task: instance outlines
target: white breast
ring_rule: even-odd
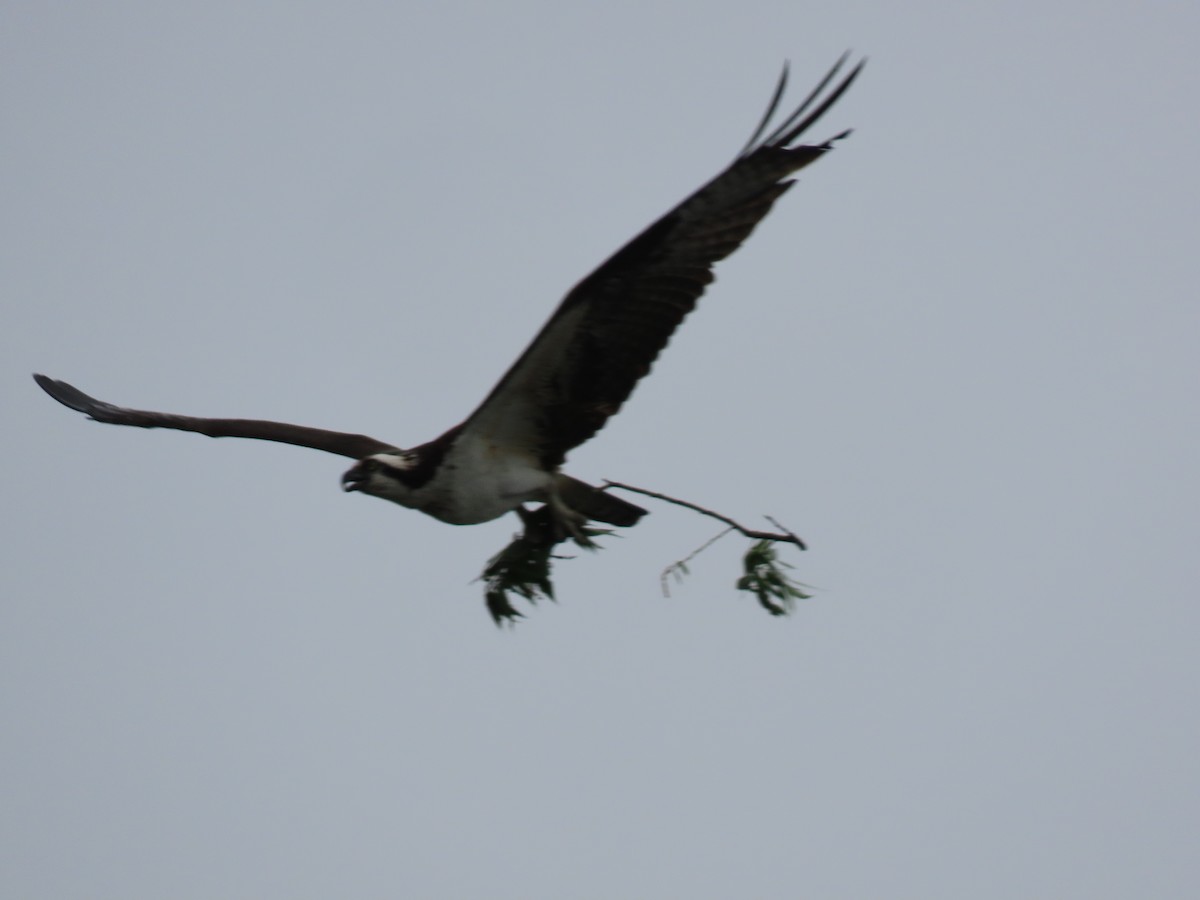
[[[426,485],[414,492],[412,505],[426,513],[450,524],[476,524],[497,518],[526,502],[545,501],[553,476],[542,468],[534,458],[497,447],[488,441],[464,433],[456,442],[444,458],[435,475]]]

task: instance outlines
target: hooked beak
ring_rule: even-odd
[[[362,473],[355,468],[348,471],[343,475],[341,481],[343,492],[352,492],[362,490],[365,479]]]

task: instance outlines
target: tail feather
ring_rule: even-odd
[[[623,527],[633,526],[648,511],[609,492],[599,489],[566,475],[560,474],[557,479],[556,488],[559,496],[567,506],[591,520]]]

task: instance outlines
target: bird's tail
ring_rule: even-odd
[[[557,479],[556,488],[559,496],[568,507],[592,520],[622,527],[633,526],[647,511],[606,491],[594,487],[567,475],[559,474]]]

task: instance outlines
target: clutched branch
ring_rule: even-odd
[[[540,599],[555,599],[551,573],[552,560],[571,558],[553,553],[554,546],[569,540],[588,550],[600,549],[592,538],[613,534],[609,530],[585,528],[574,534],[564,534],[555,524],[548,507],[543,506],[531,511],[519,510],[524,526],[522,532],[489,561],[480,579],[485,582],[485,599],[488,610],[496,624],[513,623],[524,615],[511,602],[514,595],[534,604]],[[671,577],[680,582],[689,572],[688,563],[727,533],[736,531],[754,542],[742,558],[743,573],[735,583],[736,589],[753,594],[761,606],[774,616],[784,615],[792,610],[795,600],[808,598],[801,584],[791,579],[785,570],[793,567],[778,558],[775,544],[791,544],[803,551],[807,546],[797,535],[769,516],[764,516],[777,531],[773,532],[747,528],[729,517],[697,504],[657,492],[607,480],[603,489],[624,490],[688,509],[723,523],[727,528],[687,556],[669,565],[660,576],[664,594],[669,594],[668,584]]]
[[[791,543],[803,550],[807,549],[806,544],[792,532],[786,529],[770,516],[764,516],[774,526],[780,529],[781,533],[768,532],[748,529],[729,517],[694,503],[656,492],[613,481],[605,481],[605,489],[613,488],[633,492],[689,509],[722,522],[732,529],[751,539],[763,541]]]

